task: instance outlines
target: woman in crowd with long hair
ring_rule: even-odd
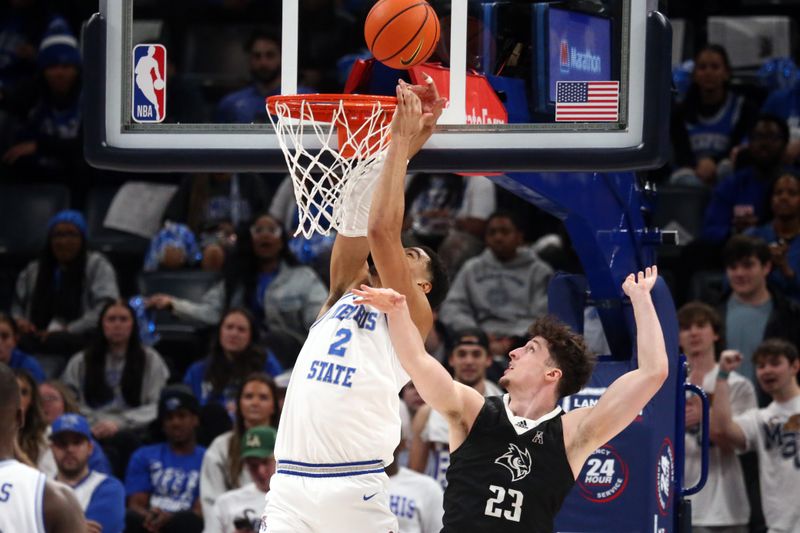
[[[24,425],[19,432],[18,441],[20,449],[35,466],[46,473],[55,474],[55,465],[52,455],[49,451],[49,442],[47,438],[47,431],[48,425],[42,412],[41,401],[37,385],[31,374],[26,370],[18,368],[14,370],[20,390],[20,406],[23,412],[24,420]]]
[[[94,437],[103,443],[116,473],[123,471],[126,460],[140,442],[139,430],[143,429],[155,419],[159,396],[169,377],[169,369],[158,352],[141,344],[135,313],[126,301],[116,300],[107,305],[101,310],[94,338],[84,351],[78,353],[71,358],[62,377],[63,382],[77,391],[80,406],[90,423]]]
[[[283,371],[273,354],[259,344],[259,331],[253,316],[249,311],[243,308],[232,308],[225,313],[220,323],[208,357],[191,365],[184,376],[184,383],[188,385],[202,406],[213,404],[222,405],[232,418],[236,410],[236,397],[237,391],[246,377],[255,372],[264,372],[270,375],[277,375]]]
[[[204,517],[208,520],[212,518],[213,503],[223,492],[240,487],[251,481],[249,474],[243,467],[241,455],[241,442],[245,432],[252,427],[268,425],[277,428],[280,415],[277,398],[277,388],[272,378],[263,373],[253,373],[245,379],[237,395],[235,419],[233,429],[218,436],[208,448],[203,460],[200,489]]]

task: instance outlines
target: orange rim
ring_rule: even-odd
[[[279,95],[267,97],[267,107],[269,114],[278,115],[277,107],[281,105],[286,106],[289,112],[289,117],[296,119],[302,118],[301,109],[306,105],[311,107],[313,114],[312,121],[330,122],[334,113],[338,109],[341,101],[348,117],[365,117],[372,114],[375,104],[380,104],[384,112],[384,120],[388,120],[392,117],[388,114],[395,110],[397,99],[393,96],[368,95],[356,94],[297,94],[293,95]]]

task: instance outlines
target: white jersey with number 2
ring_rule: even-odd
[[[15,460],[0,461],[0,533],[14,533],[18,532],[33,533],[45,533],[43,518],[43,497],[46,478],[44,474]]]
[[[399,391],[410,379],[400,364],[390,341],[386,315],[370,307],[354,304],[355,295],[347,293],[313,324],[293,369],[280,422],[274,456],[279,461],[296,461],[317,464],[347,463],[382,460],[386,466],[393,461],[393,452],[400,439]]]

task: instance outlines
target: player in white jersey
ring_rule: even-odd
[[[426,337],[432,326],[432,308],[439,304],[447,289],[446,275],[433,251],[422,248],[404,248],[400,242],[404,209],[404,181],[408,159],[417,152],[430,135],[443,104],[431,79],[424,87],[401,84],[397,87],[398,103],[391,127],[392,139],[372,192],[371,204],[352,205],[345,197],[343,207],[355,221],[353,234],[338,232],[331,257],[331,292],[295,363],[283,408],[275,450],[277,469],[272,479],[265,513],[266,531],[272,533],[324,532],[329,533],[397,533],[397,522],[388,505],[387,478],[383,468],[392,462],[392,454],[400,438],[399,391],[409,379],[397,360],[389,338],[385,315],[372,309],[354,305],[351,290],[365,284],[391,287],[407,296],[413,319],[421,335]]]
[[[45,479],[45,475],[33,468],[16,460],[15,445],[17,434],[23,423],[18,384],[15,375],[7,365],[0,363],[0,428],[4,428],[0,433],[0,533],[72,533],[84,531],[86,527],[82,512],[74,496],[66,486]]]

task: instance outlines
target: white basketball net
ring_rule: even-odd
[[[358,113],[347,110],[344,100],[322,103],[302,99],[299,111],[282,102],[274,103],[275,116],[268,112],[293,181],[294,191],[299,213],[299,223],[295,234],[310,238],[315,232],[327,236],[332,229],[344,234],[366,234],[366,220],[350,212],[360,205],[369,204],[374,183],[379,173],[377,164],[381,162],[388,144],[390,121],[383,118],[388,111],[378,100],[371,105],[363,103]],[[314,109],[322,105],[333,113],[329,122],[314,118]],[[322,148],[309,149],[303,145],[314,138]],[[337,133],[339,128],[346,128],[346,134],[342,138]]]

